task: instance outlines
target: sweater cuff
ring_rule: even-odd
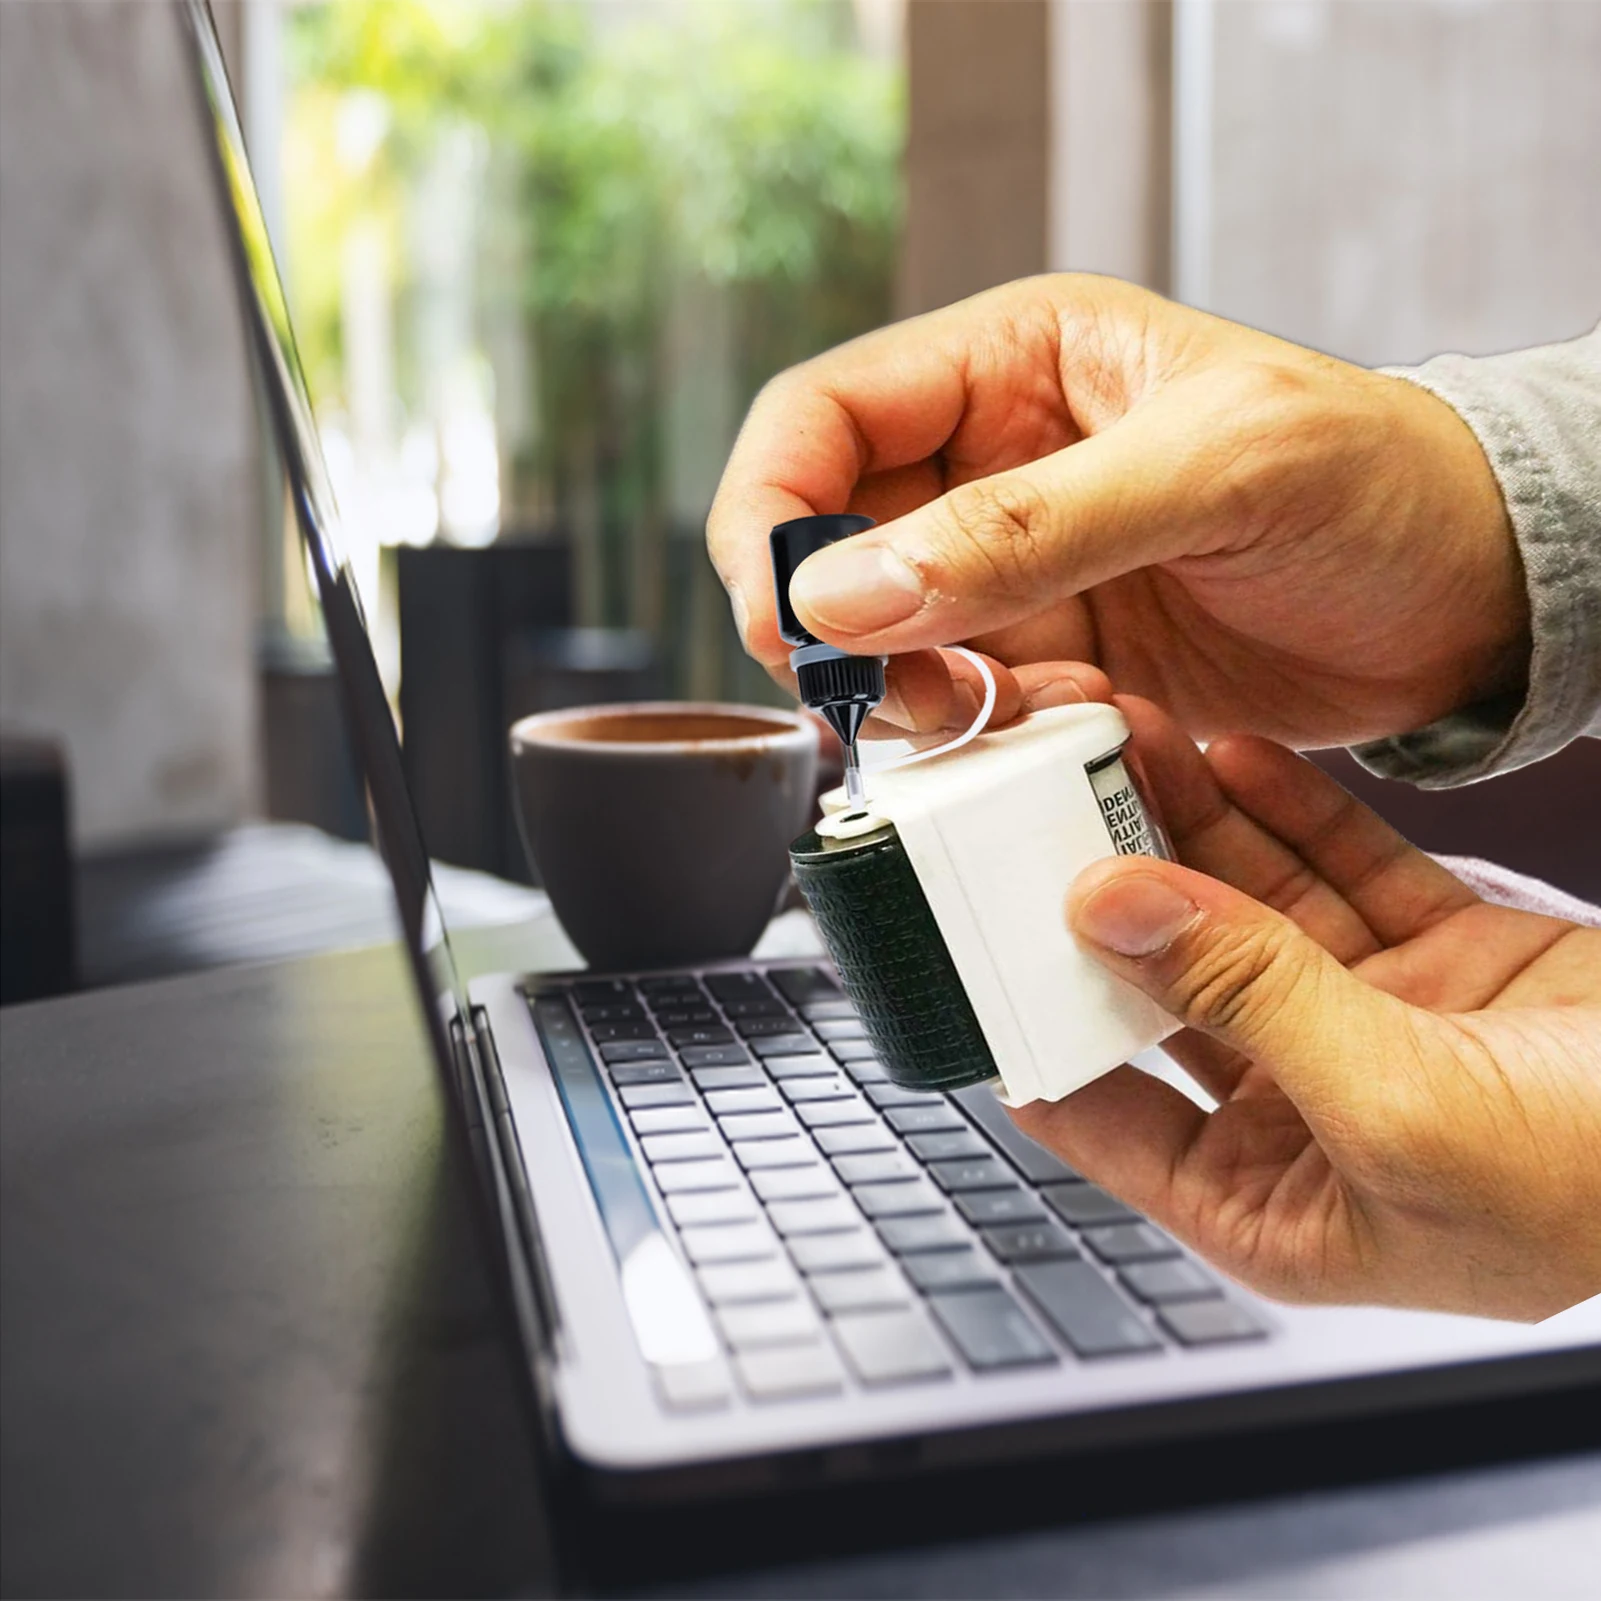
[[[1520,553],[1529,597],[1533,644],[1526,692],[1472,704],[1412,732],[1357,746],[1352,753],[1369,771],[1429,788],[1446,788],[1475,781],[1540,760],[1585,733],[1601,733],[1601,463],[1596,442],[1601,436],[1601,328],[1566,344],[1481,359],[1448,354],[1418,367],[1383,369],[1432,392],[1459,413],[1479,439],[1501,490]]]

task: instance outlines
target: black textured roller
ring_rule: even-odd
[[[998,1071],[944,940],[895,828],[888,824],[861,838],[832,842],[808,831],[789,847],[795,878],[890,1080],[905,1087],[953,1089],[995,1078]]]

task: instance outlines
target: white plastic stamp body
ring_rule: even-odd
[[[1121,714],[1110,705],[1092,704],[1044,710],[1011,728],[981,735],[965,748],[918,764],[868,774],[871,813],[895,826],[1012,1104],[1060,1099],[1172,1033],[1178,1024],[1139,991],[1104,968],[1076,943],[1065,922],[1065,894],[1076,876],[1093,861],[1117,854],[1168,855],[1165,841],[1122,755],[1130,732]],[[825,836],[841,826],[843,795],[825,797]]]

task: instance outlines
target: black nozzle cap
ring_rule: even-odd
[[[819,643],[796,618],[789,596],[790,583],[795,571],[809,556],[830,545],[874,526],[874,518],[856,514],[834,514],[800,517],[775,526],[769,534],[779,632],[782,639],[792,646],[799,647]]]

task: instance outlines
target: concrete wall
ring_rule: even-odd
[[[226,824],[254,808],[258,787],[254,657],[256,534],[260,518],[256,424],[235,298],[172,13],[164,5],[72,2],[0,5],[0,719],[63,737],[71,755],[78,843],[89,846]]]
[[[1601,4],[1580,0],[1231,0],[1202,7],[1211,25],[1210,259],[1191,264],[1190,279],[1209,308],[1365,364],[1414,361],[1446,348],[1481,353],[1575,335],[1601,318]]]

